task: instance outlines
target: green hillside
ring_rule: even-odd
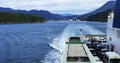
[[[0,12],[0,24],[4,24],[17,23],[32,23],[41,22],[45,22],[46,20],[42,17],[38,15],[34,14],[26,14],[22,13],[10,12]]]
[[[108,18],[109,13],[113,10],[110,9],[109,10],[102,12],[99,13],[94,15],[88,16],[86,20],[89,21],[97,21],[106,22]]]

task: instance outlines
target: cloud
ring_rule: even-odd
[[[89,12],[94,10],[98,8],[108,1],[110,0],[1,0],[0,3],[1,4],[0,7],[9,7],[15,9],[30,10],[34,9],[41,10],[47,10],[54,13],[68,13],[77,14],[81,14]]]

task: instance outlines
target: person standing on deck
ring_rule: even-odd
[[[83,34],[83,30],[81,28],[80,30],[80,37],[81,41],[84,41],[85,37]]]

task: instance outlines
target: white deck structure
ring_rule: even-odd
[[[115,47],[115,52],[117,52],[120,56],[120,29],[118,28],[114,28],[113,25],[114,13],[112,13],[114,12],[110,13],[108,17],[107,28],[107,41],[109,45],[113,44],[115,46],[114,49]]]

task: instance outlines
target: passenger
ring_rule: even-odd
[[[86,42],[85,40],[85,44],[89,47],[87,48],[91,48],[91,43],[88,39]]]
[[[111,51],[114,51],[114,47],[116,47],[112,44],[109,46],[111,47]]]
[[[109,45],[107,45],[107,49],[109,50]]]
[[[91,40],[91,46],[93,47],[94,42],[95,42],[93,38]]]

